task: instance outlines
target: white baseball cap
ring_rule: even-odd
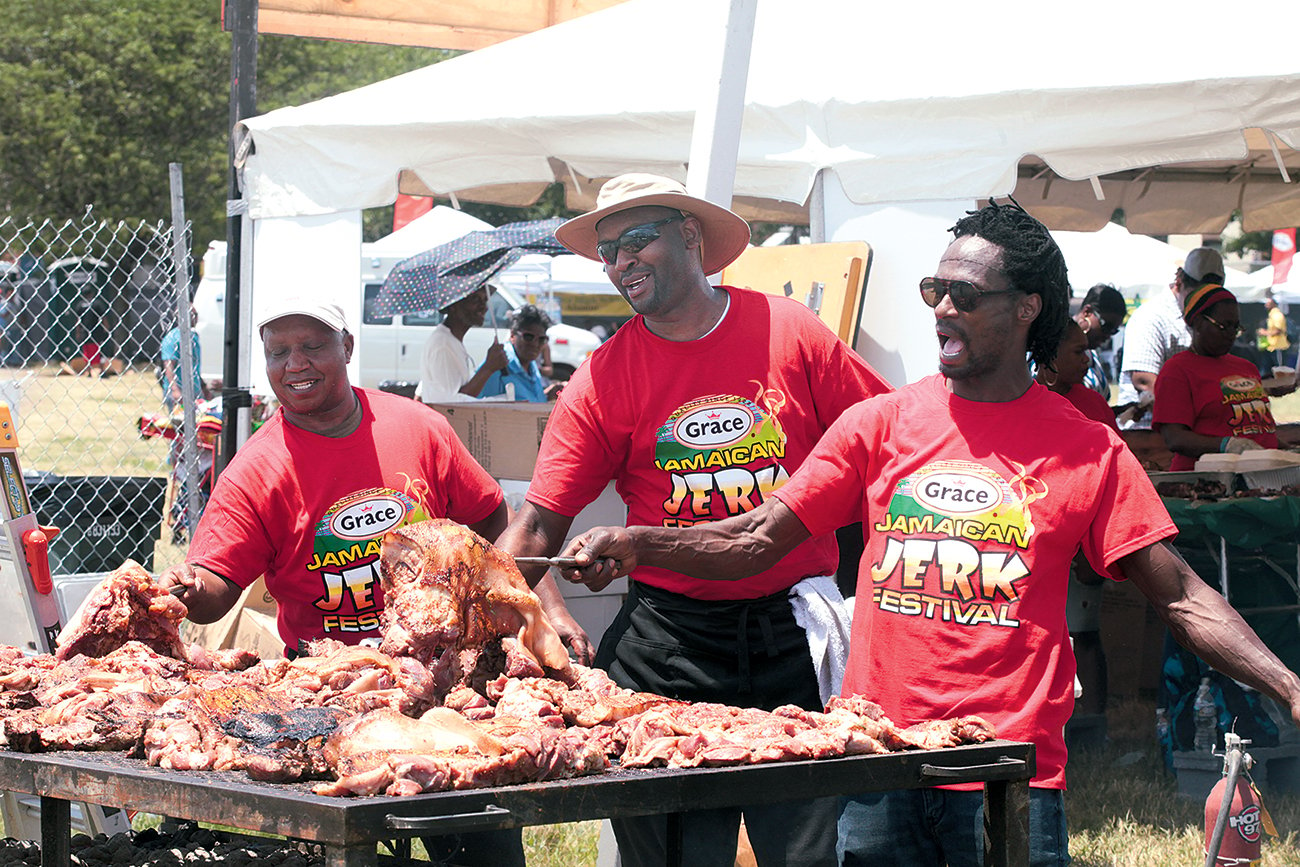
[[[303,295],[287,295],[274,298],[260,316],[256,324],[258,331],[274,320],[291,315],[304,315],[318,320],[336,332],[347,331],[347,322],[342,308],[334,303]]]

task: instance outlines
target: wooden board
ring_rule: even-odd
[[[814,310],[833,331],[852,348],[858,336],[860,316],[872,253],[870,246],[863,242],[839,242],[835,243],[766,247],[751,247],[721,273],[722,284],[750,288],[770,294],[794,298]]]
[[[452,49],[474,50],[611,6],[623,0],[440,0],[436,3],[425,0],[258,0],[258,32],[338,40]]]

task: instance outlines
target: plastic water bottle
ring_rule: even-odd
[[[1203,678],[1193,703],[1194,729],[1194,749],[1199,752],[1213,752],[1216,744],[1217,726],[1217,710],[1208,678]]]
[[[1157,707],[1155,711],[1156,717],[1156,727],[1157,743],[1163,747],[1169,737],[1170,721],[1167,708],[1163,707]]]

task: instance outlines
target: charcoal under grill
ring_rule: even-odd
[[[1032,744],[993,740],[979,745],[820,760],[695,769],[620,769],[576,779],[401,797],[336,798],[313,795],[310,784],[261,783],[235,772],[169,771],[114,753],[0,753],[0,789],[42,796],[42,865],[58,867],[69,864],[70,801],[82,801],[220,824],[325,844],[330,867],[375,867],[377,842],[394,838],[661,813],[669,814],[670,842],[680,847],[674,815],[690,810],[966,782],[982,782],[985,789],[987,841],[985,863],[994,867],[1028,862],[1028,781],[1035,770]]]

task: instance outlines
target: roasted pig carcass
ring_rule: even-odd
[[[390,655],[415,657],[441,673],[465,665],[457,658],[462,650],[474,651],[499,641],[509,666],[511,654],[521,655],[538,668],[526,673],[540,673],[542,668],[563,671],[570,666],[566,650],[510,556],[470,530],[450,520],[436,519],[407,525],[384,535],[380,570],[384,599],[382,650]],[[445,694],[461,672],[456,670],[439,685]],[[512,665],[523,674],[530,666],[521,662]]]
[[[188,612],[184,604],[163,590],[140,564],[128,560],[93,589],[57,638],[57,659],[64,660],[80,654],[90,657],[103,657],[130,641],[137,641],[163,655],[182,660],[187,658],[178,630],[178,624]]]
[[[289,782],[328,776],[330,770],[322,751],[325,741],[351,714],[338,707],[303,706],[284,693],[243,685],[235,685],[200,691],[186,700],[172,699],[144,726],[138,749],[150,764],[177,770],[243,770],[254,779],[275,782]]]

